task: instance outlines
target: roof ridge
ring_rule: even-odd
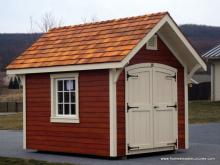
[[[120,21],[127,20],[135,19],[145,17],[155,16],[160,15],[165,15],[170,13],[166,11],[164,12],[160,12],[147,14],[135,16],[121,18],[111,19],[100,21],[85,23],[78,24],[74,25],[69,25],[60,27],[56,27],[49,30],[50,31],[61,29],[67,29],[75,27],[81,27],[91,25],[102,24],[110,22]]]

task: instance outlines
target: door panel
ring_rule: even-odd
[[[152,126],[153,122],[152,107],[152,69],[150,68],[138,68],[140,69],[135,69],[131,70],[127,73],[134,76],[139,76],[137,77],[130,77],[128,80],[128,86],[127,90],[128,94],[128,102],[129,106],[134,107],[139,107],[137,108],[132,108],[128,110],[128,122],[129,136],[128,134],[129,142],[129,146],[132,147],[139,147],[139,149],[150,148],[154,147],[153,146],[153,130]]]
[[[159,147],[166,147],[171,145],[173,146],[176,141],[177,137],[177,111],[175,107],[166,107],[169,106],[174,106],[177,102],[177,92],[176,81],[174,77],[171,77],[177,74],[173,71],[167,69],[156,67],[143,67],[129,70],[126,72],[130,75],[126,83],[126,97],[128,106],[132,108],[128,109],[127,107],[127,137],[128,145],[134,150],[141,150],[154,148]]]
[[[170,76],[176,75],[174,74],[176,73],[165,69],[157,68],[153,68],[153,80],[154,84],[153,89],[153,104],[158,108],[154,108],[154,147],[159,147],[166,146],[168,145],[176,142],[177,124],[176,117],[177,119],[177,113],[176,108],[172,107],[166,107],[176,105],[176,80]]]

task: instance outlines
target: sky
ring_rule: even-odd
[[[39,28],[37,24],[39,23],[45,13],[51,13],[57,20],[62,22],[62,25],[71,25],[83,23],[83,20],[88,20],[94,19],[99,21],[103,20],[127,17],[130,16],[134,16],[163,11],[168,11],[177,23],[178,24],[184,24],[189,23],[216,26],[220,26],[219,8],[220,4],[220,0],[0,0],[0,33],[20,33],[39,32]],[[32,21],[32,29],[31,27],[30,18]]]

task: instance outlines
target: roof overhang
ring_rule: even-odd
[[[71,71],[88,70],[101,69],[122,68],[126,66],[132,58],[146,43],[155,33],[157,33],[170,50],[184,67],[185,68],[187,68],[188,74],[193,75],[193,74],[197,69],[201,67],[206,71],[207,67],[205,63],[195,50],[188,41],[179,29],[178,27],[169,15],[168,14],[162,18],[154,27],[136,46],[121,62],[102,63],[90,64],[75,65],[61,66],[48,67],[20,69],[13,69],[7,70],[7,74],[22,74],[41,73],[58,72]]]

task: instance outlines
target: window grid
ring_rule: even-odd
[[[56,91],[57,101],[56,103],[57,107],[57,115],[60,116],[72,116],[76,115],[76,84],[75,79],[71,78],[65,79],[57,79],[56,81],[56,85],[57,93]]]

